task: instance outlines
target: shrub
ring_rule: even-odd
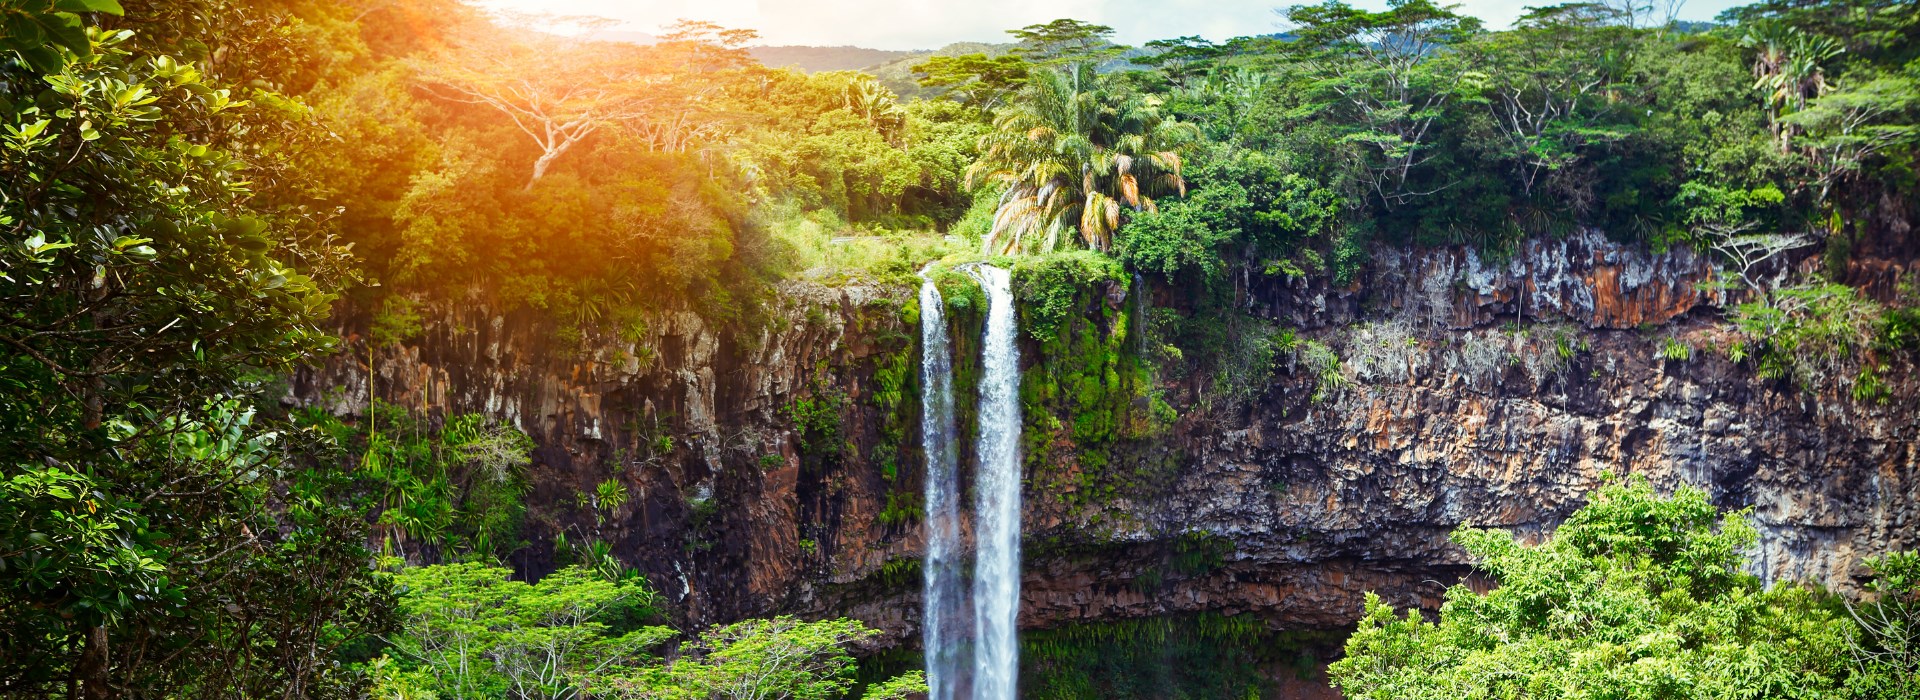
[[[1352,371],[1355,378],[1363,382],[1381,381],[1391,383],[1403,383],[1413,374],[1420,345],[1405,321],[1397,319],[1354,327],[1349,339],[1347,365]]]
[[[1245,325],[1233,334],[1226,350],[1218,359],[1218,367],[1215,373],[1212,394],[1225,401],[1228,406],[1238,406],[1255,398],[1265,391],[1279,359],[1287,353],[1294,352],[1300,342],[1291,329],[1282,328],[1269,322],[1256,320]]]
[[[1502,532],[1465,528],[1452,536],[1499,586],[1484,595],[1461,583],[1449,590],[1437,624],[1411,611],[1403,618],[1370,593],[1364,618],[1346,646],[1347,656],[1328,669],[1336,684],[1348,698],[1377,699],[1483,697],[1833,697],[1837,692],[1847,624],[1809,590],[1785,585],[1768,588],[1743,571],[1742,551],[1758,537],[1739,513],[1723,519],[1704,492],[1689,487],[1663,498],[1644,482],[1604,487],[1544,543],[1529,547]]]
[[[1469,333],[1462,336],[1459,347],[1450,355],[1451,365],[1468,383],[1490,387],[1499,379],[1501,371],[1513,362],[1509,345],[1510,337],[1507,333],[1496,331]]]
[[[1320,342],[1312,340],[1303,340],[1296,345],[1295,362],[1316,378],[1316,387],[1311,399],[1316,402],[1329,398],[1332,394],[1348,385],[1351,381],[1342,373],[1340,358],[1332,349]]]
[[[1808,391],[1833,386],[1862,401],[1887,399],[1887,388],[1878,378],[1893,354],[1915,345],[1913,305],[1890,308],[1860,295],[1854,288],[1832,282],[1783,288],[1768,298],[1736,306],[1731,314],[1733,324],[1742,339],[1731,347],[1730,356],[1736,361],[1752,360],[1760,377],[1787,380]],[[1902,286],[1907,295],[1912,296],[1912,286]]]
[[[1021,309],[1021,325],[1032,338],[1044,343],[1054,339],[1069,316],[1080,311],[1078,306],[1086,290],[1102,283],[1126,285],[1127,277],[1119,262],[1094,251],[1078,250],[1021,259],[1012,270],[1014,296]]]
[[[372,319],[370,332],[374,345],[381,347],[389,347],[406,342],[418,336],[423,331],[423,319],[419,302],[409,297],[396,295],[388,297],[381,302]]]

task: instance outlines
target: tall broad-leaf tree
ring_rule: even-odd
[[[1810,101],[1780,119],[1810,174],[1817,204],[1828,205],[1833,189],[1860,177],[1876,156],[1908,149],[1920,141],[1920,80],[1909,74],[1862,74],[1857,84],[1844,85]]]
[[[1460,64],[1455,48],[1480,32],[1480,22],[1429,0],[1389,0],[1386,11],[1372,12],[1331,0],[1323,4],[1290,7],[1283,12],[1299,40],[1289,47],[1303,58],[1313,81],[1309,87],[1313,96],[1297,110],[1295,117],[1322,121],[1335,128],[1341,142],[1360,148],[1365,178],[1381,204],[1391,209],[1446,189],[1450,182],[1443,177],[1430,184],[1417,179],[1421,166],[1436,156],[1436,127],[1447,105],[1465,96],[1483,75]]]
[[[1041,66],[1075,66],[1083,64],[1097,65],[1117,57],[1125,51],[1125,47],[1114,44],[1110,38],[1115,31],[1111,27],[1070,19],[1058,19],[1048,23],[1031,25],[1007,31],[1020,42],[1011,52]]]
[[[967,172],[970,187],[992,183],[1005,187],[984,247],[993,253],[1055,249],[1075,234],[1086,247],[1106,251],[1128,211],[1153,210],[1155,196],[1185,193],[1180,149],[1198,136],[1193,126],[1164,118],[1144,97],[1107,90],[1090,64],[1081,64],[1066,71],[1037,70],[1017,98],[997,116],[993,130],[980,143],[981,157]]]
[[[1473,48],[1484,68],[1488,108],[1514,167],[1522,192],[1530,196],[1547,180],[1576,166],[1590,146],[1621,140],[1632,130],[1618,114],[1628,103],[1626,76],[1631,64],[1632,30],[1614,23],[1619,12],[1597,4],[1577,3],[1529,10],[1518,21],[1515,30],[1488,35]],[[1590,202],[1590,197],[1572,198],[1575,205]]]
[[[532,36],[510,36],[494,27],[478,28],[452,51],[412,62],[422,81],[450,101],[483,105],[505,114],[539,149],[525,187],[530,190],[558,158],[603,127],[640,118],[659,97],[658,87],[666,78],[642,57],[641,49],[603,42],[584,42]]]
[[[1805,108],[1809,100],[1825,94],[1832,88],[1825,69],[1826,63],[1843,53],[1844,47],[1833,38],[1806,32],[1797,27],[1774,22],[1763,21],[1753,25],[1741,39],[1739,44],[1754,51],[1752,70],[1755,80],[1753,87],[1763,93],[1769,121],[1783,153],[1789,150],[1795,127],[1783,118]]]
[[[297,482],[322,473],[294,469],[286,454],[297,433],[278,432],[244,403],[259,375],[282,370],[333,344],[322,325],[349,258],[329,237],[328,222],[288,191],[288,157],[316,141],[298,102],[260,87],[274,77],[246,58],[277,49],[288,34],[229,32],[195,22],[216,12],[227,13],[228,28],[273,26],[273,19],[246,5],[181,2],[128,8],[142,14],[112,24],[169,26],[179,34],[156,39],[130,29],[81,28],[79,46],[63,31],[47,44],[20,45],[21,4],[9,3],[6,42],[0,42],[0,391],[0,643],[0,695],[12,697],[258,697],[346,692],[328,650],[363,629],[348,606],[378,597],[365,571],[364,527]],[[119,9],[105,2],[53,2],[52,9]],[[42,21],[93,23],[70,14]]]
[[[1205,76],[1220,58],[1229,54],[1231,49],[1197,36],[1184,36],[1171,39],[1162,39],[1146,42],[1144,47],[1149,53],[1129,59],[1130,63],[1158,68],[1176,87],[1186,87],[1196,79]]]
[[[988,56],[982,52],[956,56],[933,56],[911,67],[921,87],[943,89],[942,96],[987,113],[998,108],[1025,83],[1032,67],[1031,63],[1017,55]]]
[[[752,110],[729,108],[725,96],[730,92],[764,98],[754,88],[764,88],[764,83],[740,80],[759,68],[745,47],[758,36],[753,30],[727,28],[713,23],[683,20],[668,27],[657,44],[648,48],[640,60],[659,67],[663,73],[646,90],[652,98],[647,108],[625,120],[623,126],[639,136],[654,150],[678,154],[723,140],[751,118],[744,116]]]

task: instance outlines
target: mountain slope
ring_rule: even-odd
[[[809,73],[842,70],[855,70],[899,60],[906,57],[925,54],[921,52],[874,49],[851,46],[758,46],[749,48],[749,53],[757,60],[770,67],[781,68],[790,67]]]

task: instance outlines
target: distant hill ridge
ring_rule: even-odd
[[[1012,43],[957,42],[933,51],[914,52],[886,62],[865,66],[861,70],[876,77],[884,85],[903,98],[918,96],[929,97],[938,93],[920,87],[914,78],[912,67],[933,56],[956,56],[979,53],[995,56],[1005,53],[1018,45]]]
[[[765,65],[776,68],[789,67],[809,73],[843,70],[855,70],[870,67],[911,56],[928,54],[923,51],[882,50],[853,46],[816,46],[784,45],[780,46],[755,46],[748,49],[751,55]]]
[[[957,56],[974,53],[997,55],[1004,53],[1017,45],[1011,43],[957,42],[934,50],[885,50],[851,46],[824,47],[791,45],[749,47],[749,54],[770,68],[793,68],[809,73],[842,70],[857,70],[874,76],[902,97],[921,95],[925,90],[916,84],[911,68],[933,56]]]
[[[902,98],[936,96],[940,91],[923,88],[917,84],[911,68],[934,56],[957,56],[978,53],[994,56],[1004,54],[1019,45],[1014,43],[956,42],[934,50],[889,50],[852,46],[773,45],[748,47],[749,54],[760,63],[773,68],[792,68],[807,73],[854,70],[873,75]],[[621,30],[601,30],[585,35],[588,39],[643,44],[658,42],[657,36],[641,32]],[[1128,58],[1148,54],[1148,50],[1133,48],[1099,68],[1103,72],[1129,69]]]

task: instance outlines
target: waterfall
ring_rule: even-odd
[[[1147,329],[1146,325],[1147,307],[1149,301],[1146,287],[1141,274],[1136,270],[1132,276],[1132,284],[1128,292],[1134,297],[1134,310],[1132,322],[1129,332],[1135,339],[1135,346],[1136,355],[1144,362],[1147,356],[1146,333]]]
[[[971,592],[972,633],[970,641],[964,629],[967,614],[958,553],[961,536],[952,358],[942,296],[925,270],[920,294],[922,333],[922,438],[927,470],[925,493],[927,548],[923,566],[924,598],[923,641],[930,700],[1013,700],[1017,692],[1018,646],[1016,626],[1020,579],[1021,416],[1016,325],[1008,270],[985,265],[970,265],[965,270],[982,286],[988,298],[979,396],[973,521],[977,552]],[[971,668],[963,657],[971,649]]]
[[[1009,271],[986,265],[969,266],[968,273],[983,286],[988,297],[980,392],[975,495],[975,526],[977,556],[973,588],[974,617],[977,643],[974,662],[974,697],[978,700],[1014,700],[1017,688],[1018,654],[1016,627],[1020,582],[1021,410],[1018,393],[1020,370]]]
[[[956,700],[963,673],[960,655],[961,644],[954,637],[965,620],[961,582],[962,567],[956,557],[960,536],[960,523],[952,363],[943,300],[933,280],[922,273],[924,280],[920,293],[923,355],[921,373],[923,391],[922,442],[926,463],[925,503],[927,543],[923,566],[924,598],[923,644],[930,700]]]

